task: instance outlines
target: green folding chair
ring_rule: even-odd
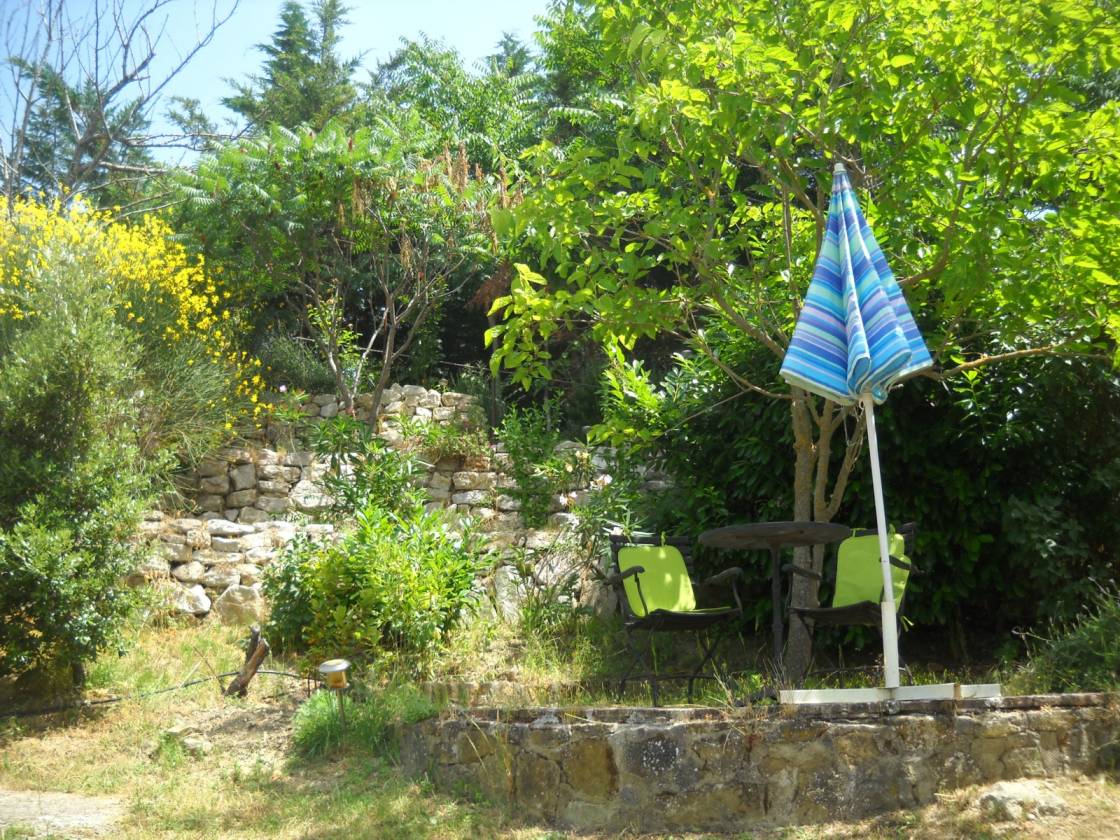
[[[856,530],[852,536],[841,542],[837,553],[831,601],[828,606],[814,607],[790,606],[791,615],[807,624],[834,626],[871,626],[881,631],[882,616],[880,606],[883,593],[883,584],[877,530]],[[915,523],[908,523],[888,534],[893,591],[897,615],[901,618],[908,580],[912,574],[920,574],[909,559],[916,530]],[[826,583],[825,576],[791,564],[783,567],[786,571]]]
[[[736,626],[742,615],[742,606],[737,583],[743,572],[738,568],[730,568],[703,581],[703,587],[730,587],[735,605],[699,609],[685,559],[691,548],[691,541],[685,538],[625,537],[621,535],[610,535],[614,573],[607,580],[619,588],[627,643],[632,659],[620,681],[618,691],[621,698],[628,680],[649,680],[653,705],[659,705],[659,680],[688,679],[688,701],[692,702],[696,680],[714,678],[716,673],[704,674],[705,668],[715,655],[721,636],[708,631]],[[704,654],[697,666],[688,674],[658,674],[652,660],[652,633],[661,632],[694,632]],[[646,633],[646,645],[640,645],[635,641],[635,630]],[[643,674],[633,673],[644,662],[649,670]]]

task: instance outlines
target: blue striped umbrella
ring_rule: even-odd
[[[903,377],[931,366],[932,360],[899,287],[874,236],[863,215],[843,165],[836,164],[825,239],[780,372],[790,384],[844,405],[863,403],[866,414],[884,584],[883,613],[884,668],[887,687],[898,687],[896,620],[873,405],[884,402],[889,388]]]

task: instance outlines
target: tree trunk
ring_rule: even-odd
[[[794,520],[809,521],[813,519],[813,477],[816,465],[817,449],[814,440],[814,429],[808,401],[813,398],[800,389],[793,389],[794,397],[791,407],[794,435],[795,465],[794,494]],[[812,632],[798,619],[790,619],[781,677],[794,683],[798,682],[808,670],[812,652]],[[818,582],[799,575],[791,575],[791,604],[801,606],[817,606]],[[814,564],[810,548],[799,548],[794,551],[794,564],[811,569]]]

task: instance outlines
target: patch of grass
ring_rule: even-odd
[[[418,722],[438,714],[439,708],[412,685],[396,685],[381,689],[357,691],[339,696],[330,691],[318,691],[300,707],[293,720],[293,744],[297,752],[306,759],[337,755],[341,752],[396,757],[399,726]]]

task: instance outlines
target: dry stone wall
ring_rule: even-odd
[[[289,424],[274,424],[246,434],[243,444],[219,449],[182,480],[188,511],[151,512],[139,535],[153,545],[152,557],[133,581],[160,581],[180,611],[204,616],[212,607],[229,620],[252,619],[252,609],[224,609],[225,602],[259,602],[260,576],[265,566],[297,533],[334,530],[316,522],[332,503],[321,482],[329,467],[300,444],[300,431]],[[583,563],[571,535],[578,508],[610,478],[612,451],[592,450],[577,442],[564,441],[557,450],[577,451],[590,468],[549,500],[549,517],[544,527],[528,528],[522,517],[507,454],[498,445],[474,456],[437,459],[417,478],[429,498],[428,506],[473,519],[494,556],[494,567],[484,584],[498,613],[512,619],[531,586],[553,584],[574,574]],[[395,384],[385,392],[375,416],[370,395],[357,397],[355,416],[376,426],[378,435],[394,448],[407,446],[405,423],[472,425],[478,412],[470,395]],[[337,416],[341,408],[334,394],[309,396],[298,408],[305,424],[316,424]],[[646,489],[653,493],[665,486],[664,477],[652,471],[646,477]],[[575,597],[591,597],[587,579],[573,593]]]
[[[952,704],[904,704],[902,708],[738,709],[543,708],[455,711],[403,730],[402,762],[408,771],[448,790],[477,790],[506,801],[528,818],[587,832],[745,832],[756,828],[856,819],[933,802],[938,792],[1005,779],[1044,777],[1117,768],[1120,755],[1120,716],[1116,698],[1105,695],[1057,695]]]

